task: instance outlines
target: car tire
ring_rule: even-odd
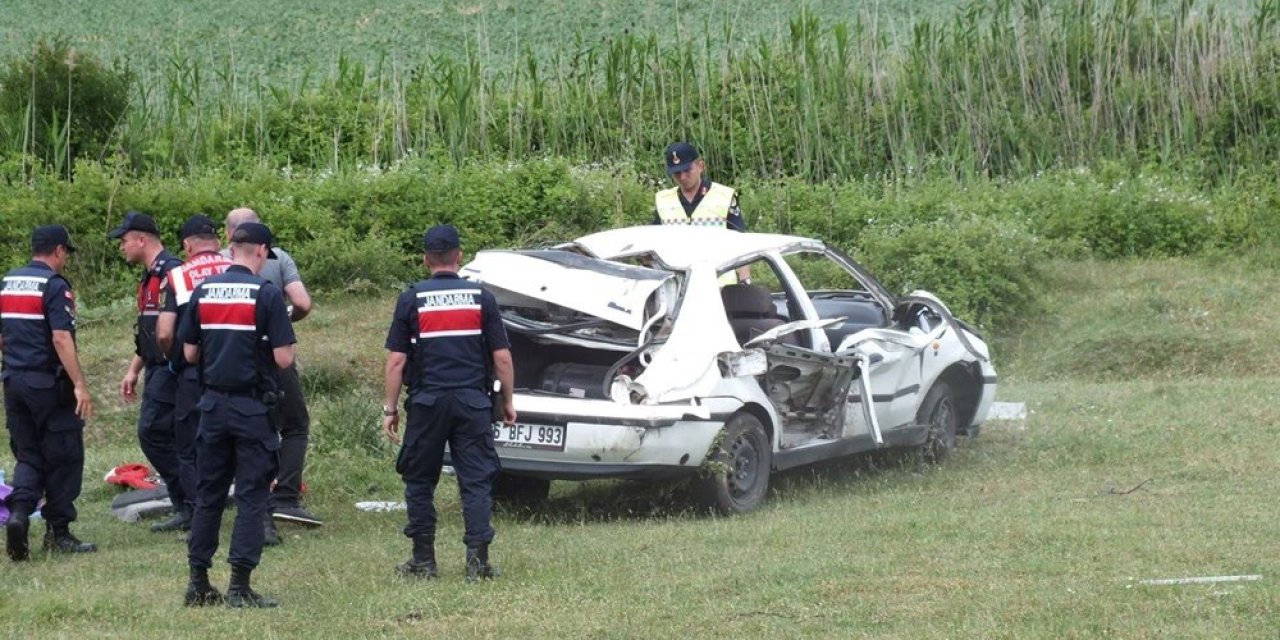
[[[492,485],[492,498],[501,505],[512,507],[531,507],[539,505],[547,500],[549,493],[551,481],[546,479],[512,475],[504,472],[499,472]]]
[[[917,450],[921,461],[931,464],[941,464],[948,458],[956,443],[958,419],[958,413],[954,395],[947,382],[937,381],[930,390],[922,403],[917,416],[917,423],[928,426],[925,440]]]
[[[727,515],[749,512],[759,506],[764,500],[770,480],[772,444],[761,421],[749,413],[737,413],[726,422],[720,441],[709,453],[707,459],[711,464],[710,471],[695,480],[697,492],[703,505],[719,513]]]

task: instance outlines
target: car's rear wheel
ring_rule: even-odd
[[[513,475],[503,472],[499,472],[492,485],[492,498],[500,504],[511,507],[531,507],[545,502],[549,494],[551,481],[546,479],[518,476]]]
[[[770,478],[772,445],[762,423],[750,413],[739,413],[732,416],[723,429],[719,443],[709,454],[706,474],[696,479],[697,491],[704,505],[723,514],[741,513],[753,510],[763,502]]]
[[[918,450],[921,461],[932,464],[940,464],[946,460],[955,446],[958,423],[958,412],[954,395],[950,387],[946,382],[938,381],[932,387],[922,403],[916,421],[928,427],[926,438]]]

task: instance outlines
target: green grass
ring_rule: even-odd
[[[127,325],[103,311],[85,327],[84,348],[104,418],[93,425],[79,533],[104,547],[95,557],[37,559],[25,566],[0,565],[0,635],[184,637],[242,636],[333,637],[897,637],[1067,638],[1274,637],[1280,598],[1280,565],[1272,551],[1280,521],[1269,506],[1280,487],[1272,449],[1280,419],[1275,370],[1246,363],[1178,374],[1176,367],[1098,374],[1076,369],[1070,345],[1100,335],[1141,337],[1184,322],[1180,310],[1206,308],[1232,344],[1265,345],[1278,311],[1273,276],[1237,258],[1212,265],[1190,260],[1060,265],[1044,317],[1026,326],[1021,337],[1001,339],[1002,399],[1028,402],[1032,414],[1026,424],[991,424],[942,468],[876,467],[856,460],[777,476],[765,508],[741,518],[710,518],[690,513],[675,486],[604,483],[556,485],[551,504],[538,512],[500,515],[494,556],[506,575],[492,584],[463,584],[460,516],[455,486],[448,478],[440,486],[442,579],[431,583],[405,582],[389,572],[409,552],[401,514],[361,514],[350,506],[354,500],[400,498],[390,449],[351,447],[312,456],[310,504],[328,520],[322,531],[285,528],[287,544],[268,551],[255,579],[263,592],[283,598],[283,608],[269,613],[182,609],[178,604],[185,577],[185,548],[172,537],[114,521],[104,511],[113,491],[96,479],[108,466],[141,458],[128,438],[131,414],[106,397],[126,350]],[[337,400],[373,390],[388,298],[356,302],[322,301],[316,316],[300,324],[304,368],[353,368],[350,382],[322,376],[333,397],[313,398],[319,436],[336,444],[374,427],[375,401],[365,416]],[[1138,586],[1137,579],[1251,573],[1264,574],[1262,582],[1174,587]],[[1132,322],[1158,295],[1170,311],[1157,322]],[[1142,339],[1112,344],[1115,360],[1135,351]],[[1215,302],[1238,294],[1249,303]],[[1176,340],[1166,355],[1179,359]]]

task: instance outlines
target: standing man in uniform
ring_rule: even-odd
[[[205,214],[195,214],[186,221],[180,231],[180,238],[187,261],[169,272],[162,289],[162,309],[157,321],[156,336],[161,349],[168,355],[169,364],[177,379],[174,401],[174,442],[179,465],[179,476],[185,503],[184,508],[188,521],[194,510],[196,494],[196,437],[199,415],[195,408],[201,392],[197,368],[188,365],[185,360],[182,344],[175,339],[178,321],[183,315],[196,287],[209,277],[224,273],[232,264],[231,260],[219,253],[220,247],[216,224]]]
[[[211,276],[197,287],[178,330],[186,361],[198,365],[204,392],[196,406],[200,414],[197,441],[197,501],[188,542],[190,579],[185,598],[187,606],[214,605],[223,599],[208,580],[229,488],[234,480],[237,509],[228,561],[233,569],[225,602],[233,607],[273,608],[278,603],[251,590],[250,577],[262,557],[264,530],[262,524],[268,506],[270,481],[275,477],[280,439],[267,413],[278,398],[277,372],[293,364],[295,338],[280,289],[257,275],[269,258],[272,240],[268,227],[257,223],[240,224],[231,238],[232,265],[224,274]]]
[[[134,333],[135,354],[120,385],[121,394],[126,402],[136,401],[136,385],[140,375],[145,368],[145,386],[137,425],[140,448],[152,466],[165,482],[173,508],[173,514],[169,520],[153,525],[151,529],[157,532],[185,530],[189,527],[189,515],[183,507],[187,499],[180,481],[178,457],[174,442],[173,422],[176,381],[165,354],[156,341],[156,324],[160,311],[160,289],[169,271],[182,263],[162,245],[158,227],[151,216],[130,210],[118,227],[109,232],[108,238],[118,241],[119,249],[128,263],[144,265],[144,270],[136,292],[138,314]]]
[[[432,578],[437,575],[434,545],[437,517],[433,495],[441,472],[444,446],[448,444],[461,495],[465,528],[467,581],[497,577],[497,570],[489,563],[488,548],[495,535],[491,523],[491,485],[500,468],[493,440],[490,374],[500,381],[502,418],[509,424],[516,420],[512,394],[514,379],[509,343],[494,296],[478,284],[458,277],[462,257],[457,229],[449,225],[439,225],[426,232],[424,263],[432,276],[414,285],[399,296],[386,342],[388,354],[385,370],[384,432],[393,442],[400,442],[397,402],[403,382],[408,380],[407,417],[404,440],[395,466],[405,482],[409,521],[403,532],[413,541],[412,559],[396,568],[403,575]]]
[[[283,397],[274,410],[275,425],[281,434],[279,473],[272,496],[271,513],[265,522],[267,545],[273,545],[281,543],[272,518],[313,527],[321,526],[324,522],[301,504],[303,475],[308,444],[310,419],[296,366],[292,366],[280,373],[280,387]],[[264,267],[260,276],[282,289],[288,302],[291,321],[296,322],[306,317],[312,309],[312,300],[302,280],[296,264],[290,255],[281,249],[275,247],[272,258]],[[260,221],[258,214],[250,208],[237,208],[228,213],[225,226],[228,239],[240,223]]]
[[[695,146],[687,142],[676,142],[667,147],[664,157],[667,173],[673,179],[677,186],[655,193],[655,215],[652,224],[697,226],[728,229],[745,232],[747,228],[733,189],[724,185],[713,182],[704,176],[705,163]],[[739,278],[745,282],[749,281],[749,267],[740,267],[736,279],[732,273],[721,277],[723,284],[735,284]]]
[[[96,551],[96,545],[78,540],[68,529],[77,516],[74,502],[81,490],[84,463],[83,422],[92,416],[92,400],[78,358],[75,337],[75,301],[69,282],[60,275],[74,249],[65,226],[54,225],[35,228],[31,239],[32,259],[26,266],[10,271],[0,284],[0,377],[3,381],[5,412],[11,450],[16,460],[10,518],[6,524],[7,555],[15,562],[29,559],[29,518],[42,496],[46,500],[42,512],[47,525],[44,548],[53,552],[80,553]]]

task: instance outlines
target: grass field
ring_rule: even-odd
[[[919,16],[932,16],[961,4],[959,0],[922,4],[901,0],[807,0],[801,3],[768,3],[755,0],[712,0],[705,2],[665,0],[632,3],[621,0],[542,1],[480,0],[465,2],[391,0],[374,3],[321,0],[278,4],[239,0],[224,1],[215,8],[152,0],[85,3],[72,0],[51,0],[0,13],[0,54],[25,53],[34,37],[66,35],[78,48],[111,58],[127,58],[142,66],[153,66],[174,55],[202,59],[233,57],[240,72],[266,72],[278,77],[336,63],[336,52],[372,62],[383,56],[403,63],[441,54],[461,54],[469,45],[481,47],[497,59],[516,59],[526,49],[543,54],[577,41],[589,43],[624,32],[660,32],[666,43],[699,38],[708,24],[718,32],[727,25],[747,39],[750,35],[786,31],[788,19],[804,7],[827,20],[853,21],[860,13],[900,26]]]
[[[996,341],[1002,399],[1029,403],[1027,423],[992,423],[941,469],[876,468],[857,460],[778,476],[765,508],[741,518],[712,518],[691,513],[675,487],[601,483],[555,486],[552,503],[538,512],[501,515],[494,555],[506,575],[496,582],[469,586],[462,581],[460,516],[452,481],[442,483],[441,580],[425,583],[402,581],[389,570],[408,553],[401,514],[361,514],[350,505],[354,500],[399,498],[390,449],[376,443],[376,381],[384,319],[392,298],[326,302],[300,327],[304,375],[312,388],[317,450],[308,473],[312,506],[328,520],[322,531],[285,528],[286,545],[269,550],[255,578],[262,591],[283,598],[275,612],[182,609],[178,602],[185,579],[185,547],[172,537],[115,521],[104,512],[113,491],[97,479],[109,466],[141,458],[129,437],[134,411],[119,407],[111,393],[127,356],[128,308],[102,308],[87,320],[82,340],[102,417],[92,425],[79,534],[103,546],[96,556],[0,565],[0,635],[15,637],[601,637],[1274,638],[1280,605],[1274,497],[1280,489],[1273,448],[1280,419],[1275,363],[1265,356],[1280,321],[1277,272],[1245,257],[1221,260],[1061,264],[1051,285],[1045,316]],[[1263,581],[1202,586],[1140,586],[1137,579],[1262,573]],[[1228,345],[1214,363],[1202,343],[1220,334]],[[1113,363],[1099,371],[1082,362]]]

